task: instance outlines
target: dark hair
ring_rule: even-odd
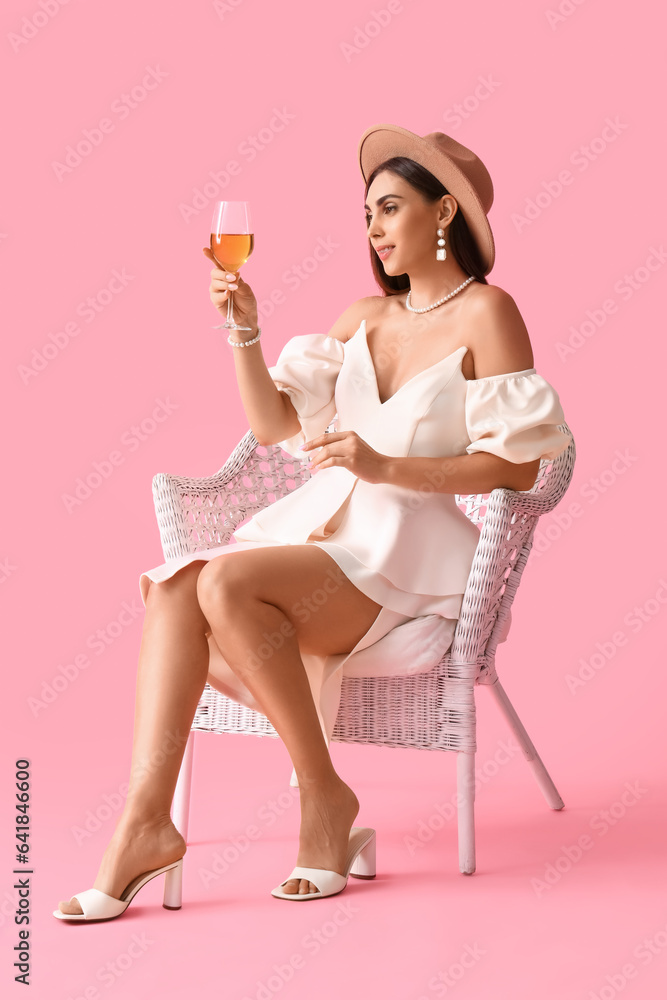
[[[374,179],[382,170],[388,170],[405,180],[429,202],[433,202],[450,192],[430,171],[412,159],[402,156],[395,156],[380,163],[370,175],[365,188],[365,196]],[[484,271],[484,264],[481,254],[459,207],[449,227],[447,252],[452,254],[459,265],[468,274],[473,275],[481,283],[488,284]],[[409,277],[405,273],[398,276],[387,275],[381,261],[372,246],[370,246],[371,265],[377,283],[386,296],[398,294],[410,287]]]

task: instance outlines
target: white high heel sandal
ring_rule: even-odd
[[[376,877],[376,832],[373,828],[351,827],[344,875],[334,871],[318,868],[296,866],[288,877],[270,892],[276,898],[292,900],[301,900],[316,899],[337,894],[346,887],[349,875],[359,878],[371,879]],[[303,893],[285,893],[281,887],[292,878],[302,878],[307,879],[319,888],[317,892]]]
[[[63,913],[60,909],[53,911],[53,915],[61,920],[90,922],[112,919],[121,915],[125,911],[136,894],[149,881],[160,874],[165,873],[163,906],[168,909],[179,909],[181,904],[182,874],[183,859],[154,870],[143,873],[130,882],[118,899],[94,888],[73,895],[70,900],[77,899],[84,913],[78,914]]]

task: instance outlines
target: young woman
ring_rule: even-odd
[[[492,181],[476,154],[439,131],[422,137],[397,126],[380,125],[367,129],[359,143],[359,160],[365,183],[365,216],[373,271],[383,294],[354,301],[327,333],[293,336],[270,369],[262,355],[255,294],[241,277],[213,267],[210,292],[213,303],[224,314],[231,289],[237,322],[252,329],[229,334],[244,411],[259,444],[277,444],[301,459],[310,454],[315,476],[234,531],[234,543],[170,560],[141,575],[140,586],[146,610],[138,667],[135,725],[130,782],[125,808],[101,861],[94,888],[62,902],[54,915],[62,919],[103,919],[122,914],[139,887],[158,874],[178,875],[187,844],[171,822],[170,808],[186,740],[205,682],[266,715],[288,748],[300,792],[301,828],[295,870],[271,894],[284,899],[316,899],[342,890],[355,860],[368,854],[366,872],[371,878],[375,830],[352,826],[361,806],[353,790],[336,773],[327,748],[338,708],[342,666],[367,674],[432,668],[451,643],[479,533],[455,503],[455,494],[488,494],[496,487],[530,490],[542,458],[552,459],[569,445],[558,393],[536,371],[528,332],[512,296],[485,280],[494,263],[494,243],[487,216],[493,200]],[[157,767],[152,762],[168,734],[178,747]],[[326,433],[336,414],[336,430]]]

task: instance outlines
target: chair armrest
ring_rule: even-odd
[[[453,662],[493,664],[496,646],[507,638],[511,623],[511,606],[531,549],[536,526],[541,514],[552,511],[566,491],[572,478],[576,453],[574,439],[564,423],[561,427],[573,438],[567,448],[552,460],[542,459],[533,488],[527,491],[517,491],[504,488],[493,489],[485,502],[483,495],[457,496],[457,502],[465,502],[467,516],[475,523],[484,520],[462,603],[459,619],[449,654]],[[485,505],[487,510],[482,520],[478,510]]]
[[[152,485],[155,510],[165,559],[228,544],[233,531],[246,519],[309,479],[312,474],[305,466],[277,446],[259,445],[252,431],[248,430],[224,464],[215,474],[205,477],[190,477],[161,473],[155,474]]]

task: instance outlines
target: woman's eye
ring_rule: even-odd
[[[387,205],[385,205],[383,210],[386,211],[390,209],[395,209],[396,207],[395,205],[391,204]],[[370,223],[371,216],[367,213],[365,217],[366,223],[367,227]]]

